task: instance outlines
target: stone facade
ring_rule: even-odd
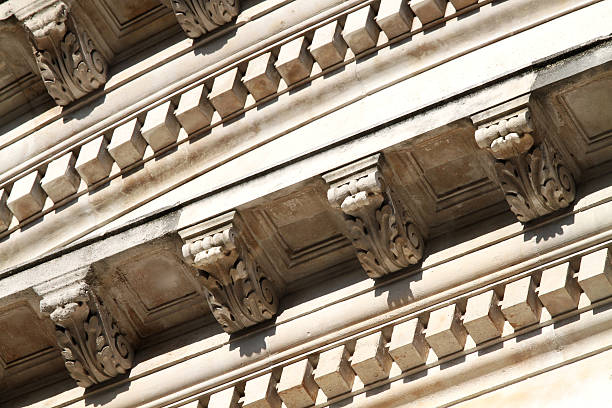
[[[612,333],[612,89],[612,2],[605,0],[282,0],[8,0],[0,2],[0,407],[298,408],[336,406],[376,407],[587,406],[606,406],[609,398]]]

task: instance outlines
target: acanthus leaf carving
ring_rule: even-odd
[[[356,251],[359,260],[366,273],[372,278],[379,278],[419,262],[423,255],[424,241],[420,231],[406,207],[385,182],[379,167],[379,155],[366,160],[366,168],[354,173],[352,166],[348,166],[350,175],[337,179],[337,171],[324,176],[332,186],[328,191],[328,198],[332,206],[342,209],[346,232]]]
[[[189,238],[183,248],[183,254],[198,270],[197,278],[202,285],[207,301],[214,316],[226,332],[232,333],[270,319],[278,312],[278,296],[273,283],[266,275],[250,253],[242,240],[237,235],[231,221],[213,231],[208,231],[196,237]]]
[[[569,206],[575,198],[576,188],[574,178],[570,170],[565,164],[561,155],[548,140],[535,144],[532,134],[535,130],[532,123],[529,109],[524,109],[510,117],[476,130],[476,141],[480,147],[489,150],[494,157],[494,166],[498,181],[511,210],[520,222],[527,222]]]
[[[191,38],[197,38],[229,22],[239,14],[239,0],[171,0],[172,8],[179,23],[187,35]]]
[[[35,59],[44,83],[49,93],[59,106],[64,106],[97,89],[106,83],[108,72],[108,63],[86,30],[77,21],[70,11],[68,5],[62,1],[57,1],[29,17],[23,22],[29,34]]]
[[[41,302],[41,310],[49,315],[55,325],[56,337],[65,365],[71,376],[79,386],[86,388],[125,373],[132,367],[134,352],[125,335],[121,332],[117,323],[95,293],[83,282],[78,282],[62,289],[61,293],[55,293]]]

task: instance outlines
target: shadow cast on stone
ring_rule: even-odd
[[[488,347],[478,350],[477,354],[480,356],[486,355],[492,352],[498,351],[502,349],[503,349],[503,342],[499,342],[492,345]]]
[[[576,314],[578,315],[575,315],[554,323],[553,324],[554,329],[557,329],[572,323],[577,322],[581,319],[580,314]]]
[[[90,116],[93,111],[104,104],[107,96],[104,92],[104,87],[102,86],[97,90],[81,99],[78,99],[63,107],[62,108],[62,113],[66,110],[72,110],[72,111],[63,116],[61,121],[65,124],[73,120],[82,120]],[[84,100],[90,100],[90,102],[83,104]]]
[[[99,384],[92,385],[86,389],[87,395],[85,398],[85,406],[104,406],[108,404],[117,397],[116,396],[122,393],[128,392],[131,384],[129,378],[131,369],[126,373]],[[123,381],[122,383],[115,386],[109,387],[109,386],[120,382]],[[104,392],[96,392],[96,390],[104,390]]]
[[[516,336],[516,342],[519,343],[523,341],[529,340],[542,334],[542,328],[538,328],[538,329],[530,331],[526,333]]]
[[[333,403],[328,406],[331,408],[339,408],[349,406],[353,404],[354,398],[352,395],[351,397],[344,399],[341,400],[337,402]]]
[[[525,231],[524,236],[524,242],[528,242],[535,238],[535,243],[539,243],[563,235],[563,227],[566,226],[573,225],[575,221],[575,214],[571,214],[564,218],[562,222],[552,222],[532,230]],[[536,220],[539,223],[547,219],[543,217]],[[530,227],[530,223],[526,223],[523,228],[526,229]],[[553,213],[547,217],[554,217],[558,213]]]
[[[612,309],[612,303],[607,303],[607,304],[595,307],[593,310],[593,314],[597,314],[608,311]]]
[[[414,298],[413,293],[411,288],[411,284],[421,280],[423,276],[423,272],[414,270],[419,268],[421,264],[418,264],[402,271],[401,275],[391,274],[385,277],[376,280],[377,287],[375,289],[374,293],[376,297],[383,295],[385,292],[387,295],[387,304],[393,308],[401,307],[412,302]]]
[[[391,385],[390,383],[385,383],[387,384],[382,385],[367,391],[365,392],[366,397],[370,397],[381,393],[389,390]]]
[[[266,337],[271,337],[275,335],[276,331],[276,318],[271,319],[243,330],[230,336],[229,349],[232,351],[238,349],[241,357],[247,357],[261,353],[267,348],[266,341]]]
[[[64,203],[60,206],[54,209],[55,214],[60,213],[71,206],[77,203],[78,201],[78,197],[75,197]]]
[[[457,358],[440,364],[440,369],[443,370],[454,367],[466,361],[466,356],[464,355],[462,356]]]

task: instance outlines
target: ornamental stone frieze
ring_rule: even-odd
[[[171,0],[170,2],[175,15],[181,27],[189,38],[197,38],[217,28],[230,22],[233,18],[237,16],[240,10],[240,0]]]
[[[99,88],[106,83],[108,74],[108,60],[101,51],[97,40],[93,37],[88,23],[81,18],[77,17],[70,3],[62,1],[53,1],[23,18],[22,22],[28,33],[37,66],[48,92],[58,105],[64,106]]]
[[[121,330],[117,322],[89,282],[90,268],[85,268],[59,277],[36,287],[35,291],[42,296],[40,307],[42,313],[49,316],[55,325],[56,339],[69,374],[80,386],[86,388],[95,384],[101,383],[126,372],[132,367],[134,351],[126,336]]]
[[[474,136],[479,147],[490,152],[494,159],[494,167],[497,180],[512,211],[520,222],[527,222],[569,206],[575,198],[576,188],[573,174],[565,162],[563,157],[550,140],[545,139],[539,142],[535,134],[535,128],[531,116],[531,111],[527,106],[492,121],[480,125]]]
[[[415,223],[408,208],[401,202],[383,175],[382,168],[382,156],[377,154],[322,176],[329,185],[328,200],[332,206],[341,210],[343,214],[345,230],[357,253],[357,257],[370,278],[379,278],[419,262],[423,256],[424,242],[420,229]]]
[[[198,271],[197,277],[202,286],[213,315],[227,333],[233,333],[272,318],[277,313],[279,298],[275,285],[254,258],[241,235],[241,231],[236,224],[238,215],[233,211],[179,232],[185,243],[182,249],[183,254]]]

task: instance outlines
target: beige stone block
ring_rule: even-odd
[[[373,47],[376,46],[380,30],[378,26],[374,21],[374,17],[375,13],[371,6],[367,6],[351,13],[347,17],[345,25],[342,34],[344,39],[355,55]]]
[[[355,374],[351,368],[349,362],[350,354],[346,344],[326,351],[320,354],[318,364],[314,374],[315,381],[327,397],[331,398],[351,391],[355,376]]]
[[[213,394],[210,397],[206,408],[239,408],[240,391],[235,387],[231,387]]]
[[[336,20],[316,29],[309,49],[314,58],[322,69],[328,68],[343,61],[348,47],[342,36],[342,25]]]
[[[355,351],[352,358],[351,365],[354,371],[363,383],[367,385],[374,382],[388,378],[391,367],[392,360],[385,346],[385,340],[382,332],[378,332],[358,339],[355,346]]]
[[[462,324],[460,320],[460,310],[456,304],[453,304],[431,312],[425,338],[427,342],[434,351],[438,358],[463,350],[467,335],[466,329]]]
[[[386,36],[390,39],[410,31],[411,29],[414,16],[408,5],[407,0],[382,0],[376,18],[376,22],[381,29],[385,32]]]
[[[41,182],[42,188],[55,204],[66,198],[76,193],[80,183],[80,178],[75,168],[76,156],[72,151],[50,162],[44,177]]]
[[[221,117],[225,117],[239,110],[244,108],[248,92],[241,80],[242,76],[237,67],[222,74],[214,79],[212,90],[209,97],[210,101]]]
[[[155,152],[177,141],[180,126],[174,115],[174,107],[170,100],[148,111],[144,123],[141,129],[141,134]]]
[[[257,101],[274,94],[278,91],[278,87],[280,82],[280,75],[274,65],[276,59],[270,51],[257,57],[248,63],[247,70],[242,80],[249,92],[254,98]]]
[[[8,194],[5,189],[0,189],[0,232],[7,230],[9,228],[13,215],[9,209],[7,205]]]
[[[109,153],[121,169],[123,169],[137,162],[143,158],[147,144],[140,132],[141,126],[137,119],[135,118],[116,128],[113,132],[111,142],[108,147]]]
[[[178,106],[174,113],[178,121],[188,134],[190,134],[200,129],[210,125],[214,113],[214,109],[208,99],[208,89],[202,84],[181,95]]]
[[[573,277],[574,271],[568,262],[543,271],[539,287],[538,296],[540,300],[552,316],[554,316],[577,308],[580,296],[580,289],[577,283]]]
[[[41,177],[39,171],[35,171],[18,180],[13,185],[12,189],[7,201],[7,205],[10,210],[20,222],[42,210],[46,198],[46,194],[40,185]]]
[[[318,387],[313,377],[313,367],[308,359],[304,359],[283,368],[280,381],[278,385],[278,394],[284,403],[289,408],[302,408],[310,406],[315,403],[318,390]]]
[[[419,19],[423,25],[433,21],[440,18],[444,17],[445,12],[447,3],[447,0],[410,0],[410,7],[414,13]]]
[[[104,136],[99,136],[81,147],[75,167],[81,178],[90,186],[104,179],[109,176],[112,167],[113,161],[107,150],[107,142]]]
[[[612,265],[610,252],[609,248],[605,248],[582,257],[580,265],[580,269],[578,275],[578,283],[592,303],[612,295]]]
[[[275,64],[276,68],[287,85],[293,84],[310,76],[312,70],[312,66],[314,62],[312,55],[308,52],[308,40],[304,37],[299,37],[281,46],[277,60]]]
[[[276,391],[277,379],[272,372],[247,381],[245,386],[245,390],[242,408],[280,408],[282,403]]]
[[[467,300],[466,312],[463,318],[463,324],[474,341],[478,344],[494,338],[499,337],[502,333],[505,320],[498,304],[499,300],[495,292],[491,290],[472,297]]]
[[[425,363],[429,352],[429,346],[425,340],[423,329],[423,325],[418,318],[401,323],[393,327],[392,337],[389,346],[389,353],[393,359],[403,371],[407,370]]]
[[[478,0],[450,0],[452,4],[456,10],[459,10],[468,6],[478,3]]]
[[[539,322],[541,311],[541,304],[536,295],[535,290],[535,283],[532,277],[529,276],[510,283],[506,285],[501,309],[507,321],[511,324],[513,328],[518,329]]]

